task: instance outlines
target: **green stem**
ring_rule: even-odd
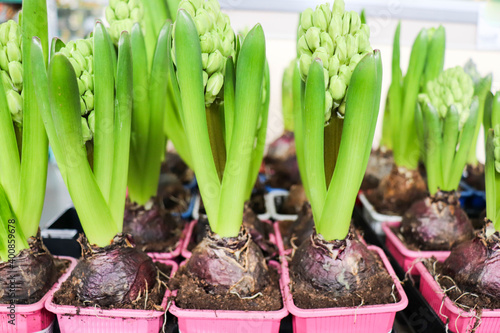
[[[441,125],[439,114],[432,104],[429,103],[424,105],[422,110],[425,129],[425,146],[426,156],[425,160],[426,164],[428,188],[431,195],[437,194],[438,189],[443,183],[443,171],[441,161],[441,146],[442,148]]]
[[[494,130],[490,128],[486,133],[486,149],[485,153],[486,157],[485,162],[485,183],[486,205],[486,217],[491,220],[492,220],[495,225],[495,229],[498,230],[496,227],[498,222],[496,218],[498,208],[497,195],[497,190],[495,162],[494,151],[495,147],[493,142],[494,136]]]
[[[376,120],[379,112],[382,78],[382,65],[379,51],[375,52],[364,57],[356,67],[353,73],[346,97],[347,101],[341,143],[339,150],[339,155],[330,186],[328,190],[321,218],[317,226],[317,231],[327,240],[344,239],[348,233],[354,204],[368,163],[375,130]]]
[[[327,189],[329,187],[333,174],[337,160],[341,140],[343,123],[343,119],[333,116],[330,121],[329,125],[325,126],[324,131],[324,155],[325,175]]]
[[[236,71],[235,112],[234,126],[231,143],[228,149],[226,169],[222,183],[217,225],[214,231],[223,237],[233,237],[238,235],[242,223],[246,184],[250,171],[250,167],[258,122],[262,109],[262,84],[264,77],[266,56],[265,38],[262,28],[258,23],[247,35],[239,53]]]
[[[224,140],[224,113],[220,108],[218,103],[214,102],[210,106],[206,108],[206,114],[208,130],[212,152],[218,175],[220,181],[222,182],[222,180],[226,163],[226,148]]]
[[[478,120],[475,126],[473,141],[470,146],[475,148],[470,149],[468,156],[468,164],[473,165],[478,165],[477,156],[475,147],[477,147],[477,142],[479,135],[480,128],[483,120],[486,100],[487,94],[490,92],[492,83],[492,75],[490,74],[485,77],[481,79],[479,83],[474,88],[476,97],[478,96],[479,105],[478,106]]]

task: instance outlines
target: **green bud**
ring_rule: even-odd
[[[214,51],[215,49],[215,44],[212,37],[212,33],[211,32],[207,32],[207,33],[201,36],[200,37],[200,41],[201,51],[204,53],[210,53]]]
[[[337,114],[338,118],[339,118],[343,119],[345,114],[345,109],[346,103],[345,98],[339,106],[337,110]]]
[[[90,111],[94,109],[94,96],[90,90],[87,90],[83,96],[82,97],[86,107],[86,112]]]
[[[16,123],[22,124],[23,114],[23,100],[20,94],[13,90],[9,90],[6,92],[6,96],[9,109],[10,110],[13,121],[18,122]]]
[[[347,59],[351,59],[353,56],[358,54],[358,44],[357,39],[355,36],[351,35],[347,35],[345,39],[346,41],[347,56],[346,57]]]
[[[19,45],[21,44],[21,32],[19,24],[12,20],[11,20],[7,23],[9,23],[9,34],[8,36],[9,40],[14,42]]]
[[[9,25],[7,21],[6,23],[0,24],[0,44],[4,46],[6,45],[9,40]]]
[[[325,122],[327,122],[330,120],[331,116],[331,112],[333,105],[333,99],[329,91],[327,90],[325,93]]]
[[[0,71],[1,78],[4,89],[6,91],[13,89],[13,83],[10,77],[6,71]]]
[[[198,32],[199,35],[203,35],[211,29],[212,29],[214,23],[211,17],[205,9],[202,8],[197,10],[196,15],[194,19]]]
[[[350,12],[345,12],[342,18],[342,35],[344,35],[344,36],[349,34],[350,24],[351,16]]]
[[[203,84],[204,88],[206,87],[208,79],[208,75],[204,70],[202,73],[203,80]]]
[[[69,60],[71,63],[75,72],[76,76],[76,77],[80,77],[82,72],[82,69],[78,62],[73,58],[69,58]]]
[[[129,8],[125,2],[119,2],[115,9],[115,16],[116,16],[118,20],[123,20],[128,18],[130,13],[130,12]]]
[[[344,96],[346,91],[346,85],[344,81],[337,75],[336,75],[331,78],[330,79],[329,91],[331,95],[333,100],[337,100],[338,101],[345,97]]]
[[[208,75],[209,74],[210,75],[218,71],[222,71],[222,70],[224,66],[224,58],[220,52],[218,51],[220,50],[215,50],[215,52],[211,53],[208,58],[208,61],[206,69]]]
[[[79,81],[81,81],[84,85],[84,89],[87,90],[93,91],[94,87],[93,77],[87,72],[83,72],[81,76]]]
[[[90,40],[86,39],[82,39],[76,41],[75,45],[78,52],[83,57],[88,57],[92,55],[92,46]],[[85,66],[83,62],[81,66]]]
[[[312,57],[306,54],[302,54],[300,57],[299,62],[299,68],[301,77],[303,81],[305,81],[307,77],[309,69],[313,59],[312,58]]]
[[[333,56],[331,58],[330,56],[328,64],[329,72],[329,76],[331,77],[338,74],[339,69],[340,65],[337,54]]]
[[[18,44],[16,46],[16,42],[10,41],[7,44],[7,56],[9,61],[14,61],[21,62],[22,60],[22,54],[20,48]]]
[[[318,47],[314,53],[313,52],[312,59],[314,59],[319,58],[322,62],[324,68],[328,69],[329,61],[329,55],[327,51],[322,47]]]
[[[300,20],[300,26],[305,30],[309,29],[309,28],[313,27],[313,11],[311,8],[307,8],[306,10],[301,13]]]
[[[320,43],[321,47],[325,48],[329,55],[333,55],[334,51],[334,45],[333,41],[328,33],[324,32],[321,32],[320,37]]]
[[[81,119],[82,131],[83,140],[83,144],[88,141],[92,139],[92,133],[89,127],[88,123],[86,119],[82,117]]]
[[[495,162],[495,166],[496,172],[500,173],[500,162],[496,161]]]
[[[318,6],[317,7],[313,14],[312,18],[313,24],[314,26],[319,28],[323,31],[327,31],[330,20],[332,15],[328,4],[322,4]]]
[[[220,72],[216,72],[218,73],[215,73],[211,76],[210,77],[207,82],[205,95],[206,101],[206,103],[210,104],[213,103],[213,102],[220,91],[222,87],[224,78],[222,74]]]
[[[347,48],[346,41],[345,37],[341,36],[338,36],[336,40],[336,48],[335,53],[338,57],[339,61],[340,64],[344,64],[348,60],[347,57]]]
[[[9,62],[9,74],[13,84],[16,90],[19,92],[22,90],[23,84],[23,68],[21,63],[16,61],[12,62]]]
[[[94,135],[95,131],[95,111],[93,111],[89,113],[88,118],[88,122],[89,128]]]
[[[8,69],[8,59],[6,51],[6,47],[2,47],[0,50],[0,68],[5,71],[9,70]]]
[[[208,60],[209,54],[207,53],[202,53],[202,66],[203,68],[207,68],[208,64]]]
[[[313,27],[309,29],[308,29],[305,36],[305,39],[309,48],[312,52],[318,48],[320,47],[320,35],[321,31],[319,28]]]
[[[332,13],[338,14],[341,15],[344,13],[345,9],[345,4],[343,0],[335,0],[334,3]]]
[[[187,0],[184,0],[179,3],[178,9],[181,9],[186,10],[194,19],[196,12],[196,8],[191,2]]]
[[[77,82],[79,90],[79,95],[82,96],[85,92],[86,88],[85,85],[85,83],[81,81],[83,80],[77,79]]]
[[[359,31],[361,26],[361,20],[357,12],[351,11],[350,13],[351,17],[350,28],[349,33],[353,35]]]
[[[343,64],[345,65],[341,65],[339,69],[339,73],[338,76],[345,82],[350,82],[351,77],[352,73],[351,69],[347,65]]]
[[[299,54],[305,54],[312,55],[312,53],[307,44],[305,37],[305,35],[301,37],[300,37],[297,45]]]
[[[329,27],[328,32],[333,41],[334,40],[340,36],[341,36],[342,32],[342,17],[338,14],[334,14],[330,23]]]
[[[105,15],[106,19],[110,24],[115,21],[117,20],[114,10],[110,7],[112,6],[109,6],[105,8]]]
[[[109,7],[113,8],[113,9],[117,7],[117,6],[120,2],[120,0],[109,0]]]

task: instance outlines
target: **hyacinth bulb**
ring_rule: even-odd
[[[178,8],[187,11],[193,19],[197,29],[199,37],[202,55],[203,80],[206,106],[210,106],[215,100],[223,86],[224,80],[225,66],[227,58],[235,56],[235,34],[231,27],[229,17],[220,11],[220,6],[217,0],[182,0],[179,4]],[[172,57],[175,63],[175,38],[172,50]]]
[[[72,65],[75,72],[79,89],[82,123],[82,131],[84,142],[91,140],[93,138],[94,128],[94,83],[93,60],[93,38],[69,41],[65,46],[58,51],[66,56]]]
[[[22,55],[22,45],[21,28],[17,22],[10,20],[0,25],[0,75],[5,92],[8,105],[13,121],[21,125],[23,120],[23,78]]]
[[[345,113],[346,94],[353,71],[362,58],[367,54],[373,51],[369,42],[370,31],[366,24],[362,24],[359,15],[355,12],[345,11],[344,0],[336,0],[332,6],[324,4],[317,6],[315,10],[307,9],[301,14],[297,47],[299,60],[301,77],[305,82],[311,64],[314,59],[320,59],[323,65],[325,84],[325,122],[328,122],[334,111],[339,118],[343,118]]]
[[[473,80],[462,68],[458,66],[444,71],[434,80],[427,82],[425,93],[419,96],[419,101],[432,104],[438,112],[440,117],[444,119],[449,109],[453,104],[456,108],[459,116],[459,129],[462,129],[470,114],[470,108],[474,92]]]
[[[144,11],[141,0],[110,0],[108,5],[105,10],[106,19],[110,26],[108,31],[111,38],[115,45],[117,45],[122,31],[131,31],[134,24],[137,23],[141,23],[144,15]]]

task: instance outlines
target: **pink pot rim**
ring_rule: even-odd
[[[397,249],[401,254],[408,258],[420,258],[422,257],[429,258],[433,256],[440,260],[444,260],[450,255],[451,251],[416,251],[408,249],[404,244],[391,229],[391,228],[400,226],[401,222],[386,222],[381,226],[386,236],[386,239],[390,241]]]
[[[287,316],[289,313],[285,304],[282,280],[280,279],[279,283],[283,302],[283,306],[280,310],[272,311],[252,311],[230,310],[208,310],[184,309],[177,307],[172,301],[169,311],[175,316],[179,318],[185,318],[224,319],[258,320],[267,319],[281,319]],[[282,267],[277,261],[269,261],[269,265],[277,269],[281,274]],[[183,266],[186,262],[186,260],[179,265]],[[173,291],[172,294],[174,294],[178,291]]]
[[[65,273],[62,274],[56,282],[51,288],[38,302],[30,304],[15,304],[15,310],[16,314],[22,314],[31,313],[40,310],[44,308],[45,303],[51,294],[57,289],[58,289],[60,284],[67,279],[73,269],[77,265],[77,260],[74,258],[66,256],[54,256],[54,258],[70,261],[70,264]],[[10,304],[0,304],[0,310],[6,308]],[[0,311],[0,313],[7,313],[8,311]]]
[[[184,240],[182,246],[181,254],[185,259],[189,259],[191,257],[192,253],[188,249],[190,242],[191,244],[194,228],[198,222],[197,218],[188,223],[185,229],[185,235]],[[269,220],[265,219],[266,220],[260,220],[263,222],[269,224],[272,228],[274,232],[269,234],[269,241],[274,244],[278,246],[277,242],[278,238],[275,234],[275,230],[274,223]]]
[[[448,296],[446,296],[434,278],[428,270],[423,263],[419,262],[415,266],[419,273],[421,278],[428,284],[436,295],[440,295],[440,297],[444,297],[444,305],[449,311],[458,316],[463,317],[470,318],[475,316],[475,310],[467,311],[462,309],[455,305]],[[483,319],[488,318],[500,318],[500,309],[493,310],[491,309],[483,309],[481,317]]]
[[[96,307],[80,307],[68,305],[59,305],[52,302],[54,293],[59,289],[60,285],[49,293],[48,298],[45,303],[46,310],[58,315],[74,315],[102,317],[129,318],[155,318],[164,315],[166,311],[148,310],[120,309],[109,309],[103,310]],[[156,259],[155,261],[163,263],[172,267],[171,276],[173,276],[179,267],[176,262],[169,260]],[[167,309],[168,299],[169,294],[168,289],[164,296],[161,305],[165,309]],[[69,277],[69,273],[61,282],[63,282]]]
[[[388,272],[391,276],[401,299],[396,303],[376,305],[370,305],[358,307],[321,308],[317,309],[303,309],[296,306],[293,301],[293,297],[290,291],[290,281],[287,262],[283,261],[282,265],[284,274],[282,274],[286,301],[286,305],[290,313],[295,316],[305,318],[341,316],[352,316],[368,314],[397,312],[403,310],[408,304],[408,299],[394,271],[382,249],[372,245],[368,246],[368,248],[379,256]]]

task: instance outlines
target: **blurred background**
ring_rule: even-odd
[[[491,72],[493,76],[492,91],[500,90],[500,0],[473,1],[469,0],[346,0],[346,9],[359,12],[364,8],[371,33],[371,43],[373,47],[381,50],[384,72],[381,110],[374,145],[377,146],[380,139],[381,122],[391,75],[390,70],[393,37],[397,24],[401,20],[401,66],[403,70],[407,69],[411,45],[422,27],[436,27],[441,24],[446,28],[446,52],[445,67],[462,66],[470,59],[475,62],[481,77]],[[234,30],[239,31],[260,22],[264,29],[267,41],[267,55],[271,71],[271,101],[267,142],[271,142],[283,133],[283,124],[281,112],[281,82],[284,69],[295,56],[296,31],[300,12],[309,7],[313,8],[326,1],[310,0],[220,0],[221,6],[230,17]],[[104,8],[107,4],[108,0],[47,0],[49,11],[49,37],[58,36],[65,41],[83,37],[91,32],[96,18],[104,19]],[[42,218],[41,226],[46,225],[72,204],[55,166],[50,165],[47,186],[46,206]],[[0,1],[0,21],[2,22],[16,16],[21,7],[21,0],[17,1]],[[483,147],[483,135],[479,135],[478,147]],[[484,154],[478,149],[479,160],[484,163]]]

